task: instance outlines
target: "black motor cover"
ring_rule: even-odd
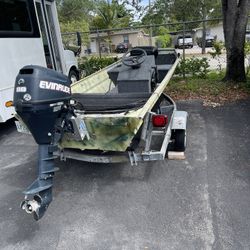
[[[26,66],[21,69],[16,79],[14,94],[14,105],[17,113],[28,127],[38,144],[49,144],[51,141],[51,135],[53,135],[56,119],[61,115],[64,105],[68,103],[71,96],[70,81],[67,76],[50,69],[39,66],[30,65],[32,66]]]

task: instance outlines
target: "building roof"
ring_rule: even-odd
[[[216,27],[221,26],[224,24],[221,22],[218,23],[208,24],[207,27],[208,28]],[[202,30],[203,28],[204,27],[199,27],[192,30],[196,31],[195,32],[199,30]]]
[[[134,34],[141,33],[145,36],[149,36],[148,34],[144,34],[146,33],[142,30],[122,30],[120,31],[111,31],[109,35],[111,36],[122,35]],[[108,33],[106,32],[99,32],[99,37],[107,37],[108,35]],[[98,36],[98,34],[96,33],[91,33],[90,36],[90,38],[97,38]]]

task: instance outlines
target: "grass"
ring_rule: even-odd
[[[227,102],[231,102],[242,99],[248,98],[250,95],[250,77],[246,83],[226,83],[220,80],[223,78],[223,73],[218,73],[212,70],[205,79],[194,77],[187,77],[185,80],[181,77],[173,77],[166,89],[165,92],[169,95],[176,100],[185,100],[200,99],[204,101],[204,103],[209,103],[221,105]]]

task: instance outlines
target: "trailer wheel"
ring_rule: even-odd
[[[186,130],[176,130],[174,134],[174,150],[178,152],[184,152],[186,147]]]
[[[73,83],[79,80],[79,78],[77,72],[73,69],[71,69],[69,73],[69,76],[68,76],[72,83]]]

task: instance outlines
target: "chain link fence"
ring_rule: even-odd
[[[120,56],[119,54],[123,53],[134,47],[141,46],[174,47],[172,48],[182,49],[182,54],[185,60],[186,50],[193,48],[204,53],[206,47],[211,47],[214,40],[225,42],[224,39],[223,27],[221,18],[213,18],[213,19],[189,21],[187,22],[182,22],[159,24],[155,24],[132,27],[100,30],[91,30],[87,32],[80,32],[77,36],[77,32],[67,33],[62,33],[62,38],[65,48],[72,50],[81,56],[87,56],[92,55],[101,57],[104,56]],[[79,48],[79,34],[81,37],[81,52]]]

